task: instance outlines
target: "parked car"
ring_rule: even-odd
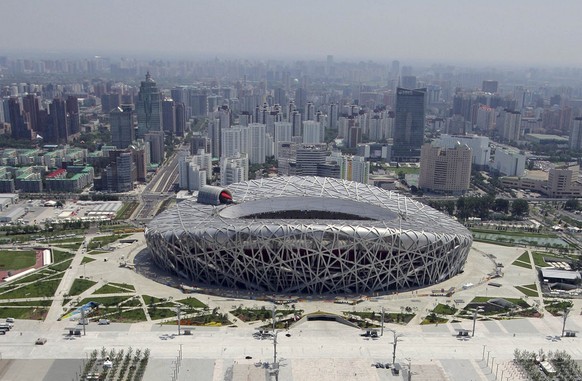
[[[47,341],[47,339],[45,338],[38,338],[35,342],[36,345],[44,345]]]

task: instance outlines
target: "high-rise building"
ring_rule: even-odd
[[[249,131],[248,127],[235,126],[222,130],[220,139],[221,147],[220,151],[221,153],[221,157],[232,157],[239,153],[249,153]]]
[[[163,131],[151,131],[146,134],[144,138],[145,141],[150,144],[150,159],[151,163],[156,163],[160,164],[163,162],[165,153],[164,150],[164,135]]]
[[[176,134],[176,114],[175,103],[173,99],[169,98],[165,98],[162,102],[162,123],[164,132],[174,135]]]
[[[156,83],[148,72],[145,79],[141,84],[136,105],[138,125],[137,138],[144,138],[148,132],[163,131],[162,110],[162,103],[161,94],[156,85]]]
[[[401,84],[402,88],[409,89],[415,89],[417,86],[417,77],[412,75],[403,75],[401,79]]]
[[[308,120],[303,122],[303,142],[309,144],[315,144],[322,143],[323,128],[320,123],[312,120]]]
[[[327,128],[331,130],[337,131],[338,127],[337,125],[338,121],[339,113],[338,115],[339,110],[339,107],[337,103],[333,103],[329,105],[328,110]]]
[[[40,108],[40,99],[34,94],[28,94],[22,98],[23,112],[27,113],[30,127],[33,131],[38,131],[41,129],[40,126],[39,114]]]
[[[45,141],[58,144],[68,142],[70,132],[69,127],[69,120],[67,116],[66,103],[62,98],[55,98],[49,106],[50,112],[50,116],[48,129],[46,132]]]
[[[227,157],[221,158],[220,163],[221,181],[221,185],[224,186],[235,183],[246,181],[248,180],[248,175],[249,167],[248,158],[247,154],[238,154],[232,157]]]
[[[396,161],[418,161],[420,157],[420,150],[424,140],[425,108],[425,89],[419,89],[411,90],[398,87],[396,100],[394,130],[394,142],[392,155],[392,159]]]
[[[33,132],[30,126],[29,120],[27,114],[22,112],[20,103],[18,97],[11,97],[8,101],[8,105],[9,115],[11,126],[11,131],[12,137],[16,139],[20,139],[31,140],[33,137]]]
[[[66,109],[69,128],[69,135],[76,134],[80,132],[80,118],[79,105],[77,97],[73,96],[68,96],[66,100]]]
[[[133,124],[133,110],[131,105],[122,105],[114,109],[110,112],[111,140],[111,144],[115,146],[119,149],[124,149],[130,146],[135,139],[135,130]]]
[[[569,146],[570,150],[578,151],[582,150],[582,117],[577,117],[572,120],[571,127],[569,138]]]
[[[453,148],[443,148],[427,143],[422,146],[421,154],[419,182],[418,183],[419,188],[440,192],[448,192],[458,194],[466,192],[469,188],[470,182],[472,156],[471,149],[466,145],[458,144]]]
[[[175,102],[175,125],[176,127],[175,131],[176,135],[181,137],[184,136],[186,129],[186,109],[184,103],[180,102]]]
[[[497,119],[496,124],[498,132],[502,139],[509,141],[518,142],[521,138],[521,112],[512,110],[506,109],[501,111]]]
[[[249,151],[247,152],[250,165],[251,164],[261,164],[265,163],[266,153],[266,128],[265,124],[251,123],[248,127],[248,136],[249,142],[248,147]]]
[[[490,80],[484,80],[482,83],[482,90],[483,92],[492,93],[497,93],[498,87],[498,81]]]

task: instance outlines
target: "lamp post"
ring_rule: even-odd
[[[399,334],[395,331],[393,330],[389,330],[393,333],[393,349],[392,364],[395,364],[395,360],[396,354],[397,344],[400,340],[399,339],[402,335],[403,334]]]
[[[565,308],[563,312],[563,323],[562,332],[561,336],[564,337],[565,333],[565,330],[567,318],[571,310],[572,309],[566,308]]]
[[[381,335],[379,336],[383,336],[384,328],[384,321],[385,311],[384,307],[382,307],[381,314]]]
[[[180,324],[181,318],[180,313],[181,315],[181,307],[182,306],[178,305],[176,310],[177,316],[178,336],[179,335],[181,335],[181,329]]]
[[[472,333],[472,337],[474,337],[475,332],[476,320],[478,311],[479,312],[483,312],[483,309],[479,308],[475,308],[473,312],[473,320]]]

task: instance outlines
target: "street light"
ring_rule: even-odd
[[[397,347],[397,343],[401,340],[398,339],[403,336],[402,334],[398,334],[395,330],[390,330],[393,334],[393,350],[392,363],[395,364],[396,351]]]
[[[570,308],[565,308],[563,312],[563,323],[562,332],[561,336],[564,337],[565,333],[565,330],[567,318],[571,310]]]
[[[485,311],[481,308],[475,308],[473,312],[473,322],[472,333],[472,337],[474,337],[475,329],[477,314],[478,312],[482,312]]]
[[[384,328],[384,317],[385,311],[384,307],[382,307],[381,312],[381,335],[379,336],[383,336]]]

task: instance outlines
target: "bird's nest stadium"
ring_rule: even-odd
[[[199,285],[209,285],[232,289],[293,294],[344,294],[400,291],[432,285],[448,279],[462,271],[472,243],[472,235],[466,228],[441,212],[397,193],[359,183],[323,177],[276,177],[233,184],[225,188],[205,187],[200,190],[197,200],[186,200],[157,216],[148,226],[145,233],[147,243],[154,260],[158,265]]]

